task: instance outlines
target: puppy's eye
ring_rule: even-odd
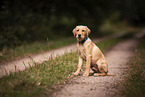
[[[82,30],[82,32],[85,32],[85,30]]]
[[[78,29],[77,31],[79,31]]]

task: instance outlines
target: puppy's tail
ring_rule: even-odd
[[[115,76],[117,75],[110,74],[106,74],[106,76]]]
[[[105,73],[101,74],[95,73],[94,76],[115,76],[117,75],[109,74],[103,74]]]

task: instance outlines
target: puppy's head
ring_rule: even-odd
[[[81,26],[83,25],[80,26],[76,26],[76,28],[74,28],[72,32],[73,32],[74,36],[75,37],[76,37],[78,41],[82,41],[83,40],[91,33],[90,29],[86,26]]]

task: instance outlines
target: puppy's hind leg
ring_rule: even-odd
[[[106,76],[108,72],[108,64],[105,62],[97,62],[99,71],[99,73],[94,73],[94,76]]]
[[[107,75],[107,71],[105,71],[103,67],[99,67],[99,73],[94,73],[94,76],[106,76]]]

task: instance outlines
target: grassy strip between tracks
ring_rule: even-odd
[[[137,49],[137,52],[134,58],[131,59],[128,64],[129,66],[129,70],[127,72],[127,77],[126,75],[125,80],[123,84],[124,87],[122,91],[122,94],[126,96],[124,97],[145,97],[145,36],[143,40],[142,38],[142,42],[141,40],[140,43]]]
[[[26,67],[26,70],[17,72],[18,73],[12,73],[8,76],[6,76],[0,79],[0,97],[33,97],[40,96],[38,97],[46,96],[50,95],[58,86],[63,84],[67,82],[68,78],[69,75],[76,70],[77,66],[78,58],[77,52],[75,53],[64,54],[63,56],[59,56],[54,59],[52,58],[49,59],[49,61],[46,61],[41,64],[37,64],[37,62],[34,67],[30,67],[28,70]],[[121,41],[122,41],[122,38],[113,39],[110,39],[97,43],[97,45],[103,52],[107,50],[109,48]]]

